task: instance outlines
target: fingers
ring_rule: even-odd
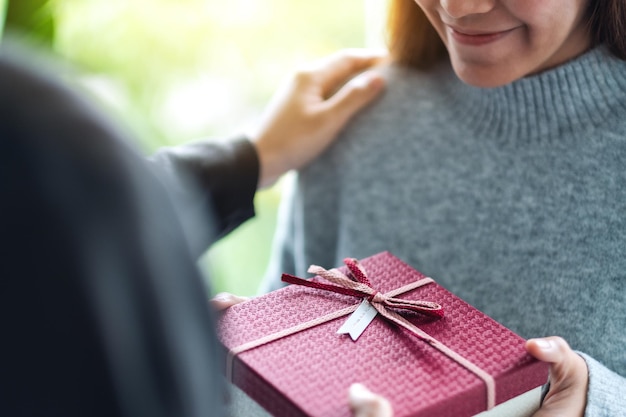
[[[552,383],[558,381],[559,379],[579,370],[580,362],[584,364],[584,360],[572,350],[566,341],[560,337],[553,336],[544,338],[528,340],[526,344],[527,351],[533,356],[538,359],[552,364],[550,370]]]
[[[291,169],[299,169],[315,158],[331,143],[348,120],[360,109],[370,102],[382,91],[384,84],[382,76],[372,71],[355,76],[385,57],[379,53],[363,50],[349,50],[334,54],[299,72],[281,87],[273,96],[258,127],[246,133],[255,144],[260,162],[259,188],[270,185],[281,175]]]
[[[373,66],[382,63],[387,57],[386,51],[362,49],[347,49],[335,53],[313,64],[302,72],[303,74],[314,75],[319,80],[323,96],[328,96],[337,89],[350,78],[367,69]]]
[[[355,383],[350,386],[349,393],[349,403],[355,417],[392,417],[393,413],[391,405],[388,400],[371,392],[362,384]]]
[[[241,297],[230,293],[223,292],[216,295],[216,296],[209,300],[209,302],[213,308],[217,311],[221,311],[226,309],[234,305],[243,302],[249,299],[246,297]]]
[[[332,96],[327,101],[327,111],[334,113],[336,117],[344,120],[348,119],[378,96],[385,84],[383,77],[379,74],[373,71],[367,71],[357,76],[351,80]]]
[[[571,349],[567,342],[559,337],[549,337],[538,339],[531,339],[526,342],[526,349],[531,355],[542,361],[550,363],[550,389],[544,400],[540,410],[532,417],[571,416],[583,416],[585,408],[588,382],[588,370],[584,359]]]

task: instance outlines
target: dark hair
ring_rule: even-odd
[[[419,69],[427,69],[447,56],[447,51],[440,37],[420,7],[416,4],[415,0],[390,0],[387,21],[387,43],[392,59],[397,63]],[[587,13],[589,31],[594,45],[605,44],[616,57],[626,60],[626,2],[622,0],[590,0]]]
[[[622,60],[626,60],[626,3],[622,0],[590,0],[587,13],[589,29],[594,44],[605,44],[614,55]]]

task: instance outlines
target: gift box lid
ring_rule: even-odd
[[[401,327],[378,314],[356,341],[337,331],[348,318],[348,314],[280,338],[237,354],[232,363],[225,364],[225,371],[234,383],[275,416],[349,416],[348,387],[358,381],[391,401],[395,416],[472,417],[488,408],[486,382],[460,363]],[[438,319],[415,312],[399,313],[408,321],[493,378],[495,389],[495,404],[499,404],[541,385],[547,381],[547,365],[536,360],[525,352],[525,340],[433,281],[396,297],[439,303],[445,311],[444,317]],[[218,325],[219,337],[227,351],[246,344],[361,303],[359,298],[312,288],[291,285],[231,307],[220,318]],[[423,280],[425,276],[388,252],[384,252],[360,261],[373,288],[384,294],[411,283]],[[323,282],[322,278],[314,276],[313,280]],[[343,266],[340,271],[349,274]]]

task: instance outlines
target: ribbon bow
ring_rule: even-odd
[[[362,265],[355,258],[347,258],[343,260],[354,279],[351,279],[336,269],[327,270],[317,265],[311,265],[308,270],[309,273],[316,274],[337,285],[332,285],[320,282],[311,281],[288,274],[282,274],[282,281],[292,284],[301,285],[313,288],[326,290],[337,293],[366,299],[383,317],[388,317],[389,312],[386,307],[413,311],[421,313],[437,318],[443,317],[444,313],[441,305],[434,302],[419,300],[409,300],[391,297],[383,294],[373,288]]]

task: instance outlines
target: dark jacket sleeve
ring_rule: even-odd
[[[155,178],[144,157],[130,147],[125,135],[91,106],[51,78],[35,73],[31,68],[50,68],[47,62],[33,62],[1,52],[0,57],[0,316],[0,416],[57,417],[105,417],[138,416],[167,417],[222,416],[225,391],[219,372],[220,355],[206,288],[188,246],[175,207],[161,182]]]
[[[160,149],[149,159],[169,190],[180,212],[194,254],[199,255],[206,250],[211,243],[227,234],[254,215],[254,198],[259,178],[259,162],[256,150],[250,141],[242,136],[226,141],[216,141],[206,140],[201,142]],[[213,220],[213,230],[198,227],[198,218],[207,217],[207,213]]]

